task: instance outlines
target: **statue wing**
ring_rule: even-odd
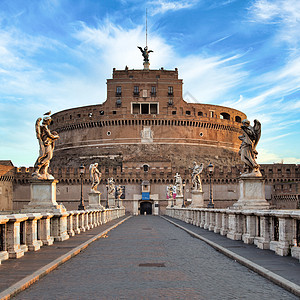
[[[204,163],[201,163],[199,169],[199,173],[202,173],[204,165],[202,164]]]
[[[40,122],[42,119],[43,118],[39,118],[36,120],[35,127],[37,140],[38,138],[39,140],[41,139],[41,135]]]
[[[90,164],[89,169],[90,177],[93,181],[93,170],[94,164]]]
[[[152,50],[148,50],[148,53],[155,52]]]
[[[142,47],[137,46],[140,50],[143,54],[143,51]]]
[[[41,129],[40,122],[42,119],[43,118],[38,118],[36,121],[35,126],[36,134],[37,140],[38,138],[40,148],[39,151],[40,149],[39,155],[42,156],[43,156],[45,152],[45,148],[41,137]]]
[[[255,118],[254,123],[253,129],[255,134],[255,139],[253,147],[253,149],[254,151],[256,147],[261,136],[261,123],[256,119]]]

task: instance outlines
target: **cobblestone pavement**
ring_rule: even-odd
[[[44,246],[38,251],[32,251],[26,252],[24,256],[18,259],[10,259],[3,261],[0,267],[0,294],[18,282],[23,281],[31,275],[42,268],[43,268],[57,259],[59,260],[61,257],[77,247],[82,245],[92,238],[100,234],[125,219],[125,216],[106,223],[87,231],[74,236],[69,239],[62,242],[56,242],[50,246]]]
[[[216,251],[201,240],[194,238],[187,233],[157,216],[137,216],[131,218],[113,230],[109,232],[107,236],[96,241],[78,255],[59,267],[26,290],[17,295],[14,299],[161,299],[273,299],[298,299],[297,297]]]

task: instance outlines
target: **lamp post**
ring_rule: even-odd
[[[107,191],[107,195],[106,208],[109,208],[109,203],[108,205],[109,201],[108,197],[109,199],[108,190],[109,186],[108,188],[108,181],[106,187]]]
[[[210,178],[210,187],[209,202],[207,207],[210,208],[214,208],[213,195],[213,191],[212,178],[214,170],[214,166],[210,161],[210,164],[208,166],[208,170]]]
[[[83,193],[83,176],[85,172],[85,167],[86,166],[82,165],[79,167],[80,171],[81,185],[81,192],[80,203],[78,207],[78,210],[85,210],[84,204]]]
[[[185,202],[184,198],[184,194],[185,184],[185,180],[182,180],[183,196],[183,200],[182,207],[183,209],[185,207],[185,203],[184,200]]]
[[[121,194],[119,193],[121,193],[120,189],[120,187],[121,189],[120,184],[117,189],[117,200],[118,200],[117,204],[117,208],[120,208],[119,204],[120,200],[120,198]]]

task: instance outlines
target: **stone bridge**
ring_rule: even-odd
[[[299,256],[300,250],[299,229],[300,211],[244,210],[226,210],[195,208],[167,208],[167,216],[152,216],[148,215],[126,216],[124,208],[116,208],[96,210],[68,211],[62,214],[38,213],[15,214],[1,217],[1,267],[0,299],[8,299],[16,294],[17,299],[155,299],[161,298],[174,299],[295,299],[300,296],[300,271]]]

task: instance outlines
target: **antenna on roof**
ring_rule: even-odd
[[[144,68],[144,70],[149,70],[150,63],[149,60],[149,53],[153,52],[152,50],[148,50],[147,41],[147,8],[146,10],[146,45],[144,49],[143,48],[138,46],[138,47],[142,53],[143,59],[144,57],[144,64],[143,62]]]
[[[146,48],[147,46],[147,7],[146,9]]]

